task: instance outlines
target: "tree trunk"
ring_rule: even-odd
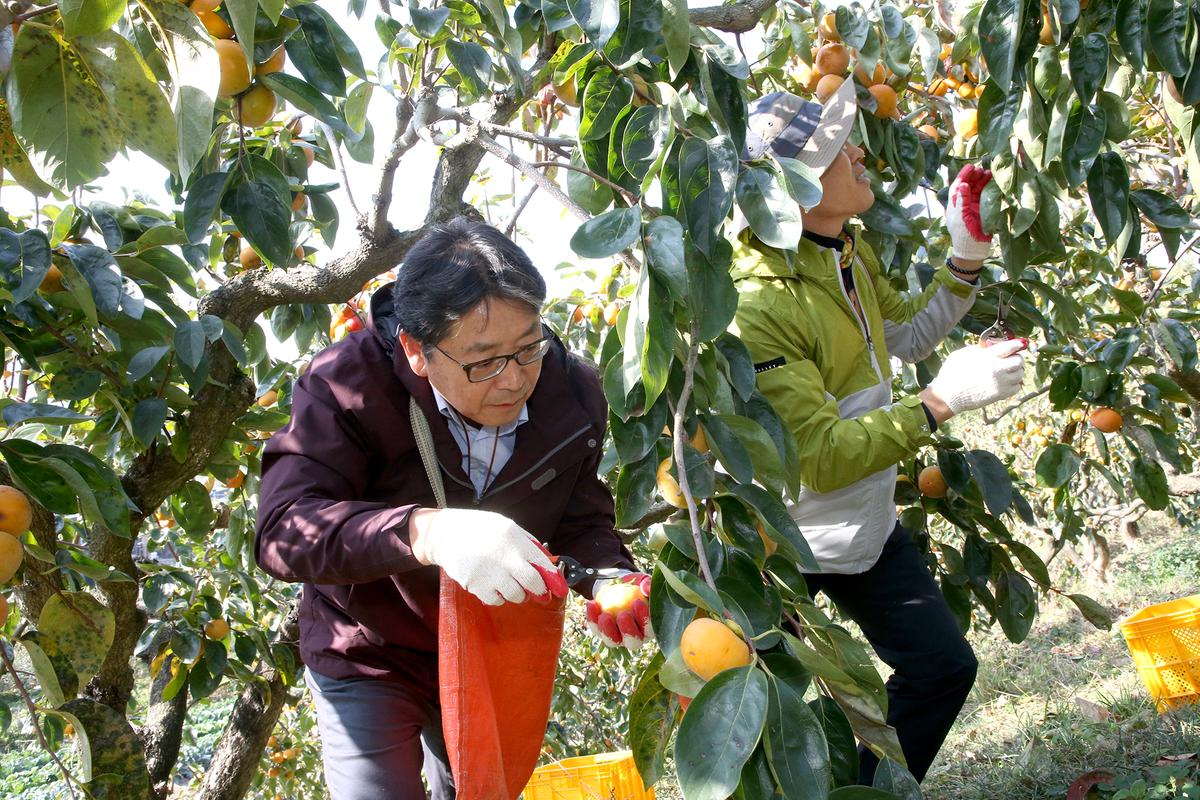
[[[192,800],[242,800],[259,766],[260,756],[288,698],[283,672],[269,668],[262,675],[264,681],[254,681],[247,684],[233,707],[228,724],[220,739],[202,783]],[[291,608],[285,620],[279,640],[291,651],[296,666],[301,664],[297,642],[299,637],[298,626],[299,603]]]
[[[169,794],[171,785],[171,775],[178,759],[187,709],[187,688],[183,688],[170,700],[163,701],[162,692],[171,680],[171,671],[165,665],[153,679],[150,691],[150,704],[145,724],[141,731],[148,771],[150,778],[152,800],[161,800]],[[155,653],[170,640],[165,626],[159,638],[159,646],[150,651]]]

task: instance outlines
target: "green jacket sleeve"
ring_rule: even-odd
[[[922,292],[909,295],[899,293],[891,285],[874,256],[868,249],[863,254],[863,265],[869,273],[883,320],[885,342],[889,353],[909,363],[915,363],[928,357],[937,346],[968,312],[974,303],[977,287],[954,276],[945,265],[938,268],[929,286]]]
[[[929,441],[928,420],[918,398],[911,397],[853,419],[841,419],[837,401],[827,392],[819,369],[805,352],[802,331],[787,326],[797,309],[788,309],[757,292],[753,300],[740,306],[735,327],[757,365],[782,358],[784,364],[758,373],[757,385],[795,436],[798,446],[802,484],[818,492],[828,492],[844,487],[908,458]]]

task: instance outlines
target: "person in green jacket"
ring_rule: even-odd
[[[936,378],[916,395],[893,399],[891,356],[912,363],[926,358],[972,306],[991,237],[982,233],[978,198],[991,173],[970,164],[951,185],[947,217],[953,252],[922,293],[905,296],[894,291],[873,251],[848,223],[873,205],[874,195],[863,164],[864,151],[847,140],[857,112],[852,80],[823,105],[783,92],[765,95],[751,106],[744,159],[758,159],[770,149],[776,157],[795,158],[820,173],[823,199],[803,215],[804,234],[794,252],[768,247],[746,228],[734,244],[733,273],[740,295],[733,331],[745,342],[755,363],[757,383],[797,439],[801,461],[801,494],[788,508],[815,554],[821,571],[806,576],[810,592],[824,592],[844,615],[856,621],[880,657],[895,670],[888,682],[888,721],[896,730],[911,773],[922,780],[960,710],[974,681],[977,663],[910,533],[897,524],[894,490],[898,463],[915,455],[940,424],[959,413],[1010,397],[1019,390],[1023,377],[1023,340],[969,345],[949,354]],[[879,759],[866,749],[860,751],[860,782],[870,784]]]

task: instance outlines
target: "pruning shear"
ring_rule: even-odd
[[[624,575],[631,574],[629,570],[618,568],[602,568],[586,567],[576,560],[568,556],[554,556],[552,558],[569,587],[573,587],[584,580],[610,579],[619,578]]]
[[[1029,342],[1027,338],[1017,336],[1008,325],[1006,321],[1008,311],[1011,305],[1011,296],[1007,300],[1003,289],[998,289],[998,295],[997,314],[995,322],[980,334],[980,345],[986,347],[1000,342],[1018,339],[1025,344],[1021,349],[1027,349]]]

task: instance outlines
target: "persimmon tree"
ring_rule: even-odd
[[[647,783],[659,779],[671,744],[685,797],[868,796],[852,788],[856,739],[885,755],[874,796],[920,796],[886,720],[886,692],[866,650],[807,596],[802,574],[814,561],[784,502],[799,492],[795,442],[759,391],[747,350],[727,329],[736,308],[727,223],[736,205],[764,243],[792,248],[802,232],[801,212],[821,199],[817,177],[790,159],[740,160],[748,98],[778,88],[819,97],[855,80],[861,109],[855,135],[865,148],[878,202],[861,222],[897,287],[921,288],[950,245],[938,212],[950,179],[964,161],[987,161],[997,178],[984,198],[985,222],[1001,240],[976,305],[949,348],[1000,320],[1037,344],[1030,392],[989,418],[995,447],[968,447],[952,425],[904,471],[896,496],[962,626],[996,624],[1020,642],[1055,585],[1043,554],[1095,534],[1097,504],[1181,510],[1194,490],[1194,414],[1200,391],[1195,334],[1195,104],[1200,98],[1200,11],[1175,0],[814,5],[768,0],[689,10],[682,0],[461,0],[372,7],[385,57],[370,66],[324,3],[289,0],[69,0],[0,10],[4,214],[0,221],[0,337],[7,366],[1,477],[33,501],[0,652],[20,697],[0,718],[30,713],[41,745],[55,752],[69,723],[90,756],[75,772],[59,761],[69,793],[163,797],[177,761],[187,707],[230,681],[240,693],[196,797],[236,798],[261,781],[259,758],[298,681],[294,589],[271,583],[253,567],[252,538],[260,441],[288,419],[291,386],[308,353],[360,326],[359,292],[396,266],[429,224],[480,211],[463,201],[482,168],[508,167],[527,190],[507,202],[514,229],[533,191],[548,195],[579,223],[570,243],[577,255],[615,265],[546,311],[569,344],[597,360],[612,413],[608,469],[621,529],[656,546],[651,610],[659,646],[629,703],[629,741]],[[169,170],[173,208],[90,200],[87,188],[128,151],[142,152]],[[745,653],[706,681],[687,666],[680,640],[698,614],[736,634]],[[389,222],[402,163],[431,143],[438,154],[423,224],[402,231]],[[343,221],[330,194],[361,188],[309,180],[315,161],[336,169],[378,156],[379,182]],[[1057,430],[1026,432],[1015,414],[1040,401],[1064,417]],[[936,371],[938,355],[897,377],[898,390],[911,391]],[[394,109],[391,138],[377,140],[367,110],[379,103]],[[1066,594],[1095,625],[1110,624],[1102,601]],[[270,353],[264,326],[302,353],[294,364]],[[944,485],[921,496],[916,478],[933,464]],[[148,708],[131,703],[139,675],[151,685]]]

